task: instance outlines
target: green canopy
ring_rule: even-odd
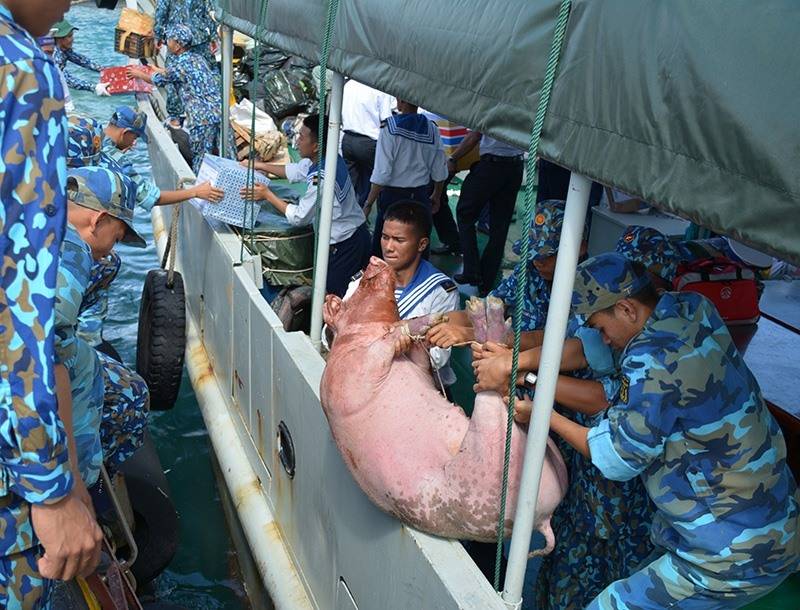
[[[796,42],[800,24],[800,4],[795,0],[704,0],[575,0],[573,4],[560,65],[540,147],[541,156],[773,254],[800,263],[800,59]],[[527,148],[559,4],[558,0],[341,0],[330,61],[330,68],[508,142]],[[311,60],[317,60],[326,11],[326,0],[270,0],[265,42]],[[253,36],[261,0],[221,0],[223,21]]]

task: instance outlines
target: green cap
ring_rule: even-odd
[[[66,20],[63,21],[56,23],[51,31],[51,35],[55,38],[62,38],[67,36],[73,31],[78,29]]]
[[[577,267],[573,295],[572,304],[575,315],[582,316],[586,320],[595,313],[613,306],[620,300],[635,294],[651,283],[646,274],[640,275],[636,270],[632,262],[620,254],[616,253],[604,253],[586,260]]]
[[[146,242],[134,228],[133,212],[135,203],[135,185],[126,176],[104,168],[93,166],[73,168],[68,171],[67,186],[68,199],[78,205],[94,210],[106,212],[110,215],[124,222],[127,230],[122,242],[138,247],[146,248]]]

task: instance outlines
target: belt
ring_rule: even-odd
[[[480,159],[496,163],[515,163],[520,162],[524,159],[522,155],[510,156],[504,156],[489,154],[489,153],[480,155]]]
[[[349,130],[344,130],[344,134],[350,135],[355,137],[364,138],[366,138],[375,141],[373,138],[365,134],[360,133]]]

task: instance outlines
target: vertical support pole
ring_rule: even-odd
[[[572,293],[588,204],[591,180],[572,172],[570,180],[554,278],[549,305],[528,437],[504,586],[502,597],[507,607],[517,609],[521,607],[522,591],[535,515],[541,477],[549,430],[549,424],[559,372],[564,340],[571,307]]]
[[[230,97],[232,86],[233,33],[232,27],[222,24],[221,29],[222,76],[222,110],[221,133],[220,148],[222,152],[222,156],[226,158],[235,158],[235,151],[230,151],[229,147],[231,127],[230,122]]]
[[[322,312],[325,297],[329,254],[336,170],[337,166],[344,79],[341,74],[333,73],[331,80],[330,111],[328,117],[329,122],[325,139],[325,158],[324,175],[318,231],[312,304],[310,336],[314,347],[319,350],[321,346]]]

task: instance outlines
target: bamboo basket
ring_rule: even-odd
[[[148,58],[155,56],[155,41],[153,36],[154,20],[152,16],[124,7],[115,31],[115,50],[132,58]]]

